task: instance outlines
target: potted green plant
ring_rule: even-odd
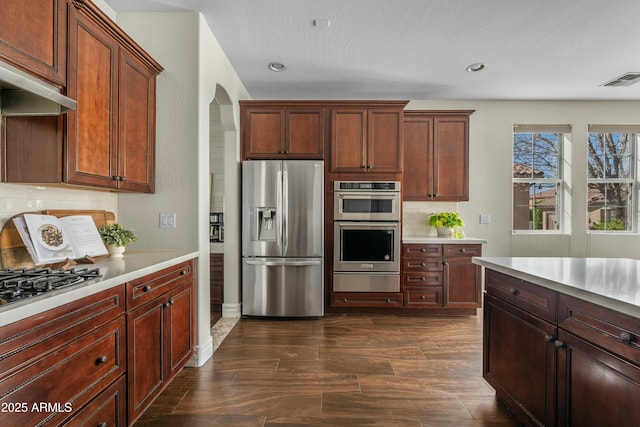
[[[137,237],[133,229],[126,229],[117,223],[97,227],[99,232],[99,233],[111,256],[121,256],[125,249],[125,246],[138,240]]]
[[[446,212],[437,212],[432,214],[429,218],[429,224],[437,229],[438,237],[449,237],[453,235],[456,237],[461,237],[461,232],[454,232],[454,228],[458,229],[464,225],[464,222],[457,212],[444,211]]]

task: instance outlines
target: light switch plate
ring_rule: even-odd
[[[176,228],[176,213],[160,213],[160,220],[159,227],[162,228]]]
[[[482,224],[490,224],[490,215],[488,214],[480,214],[479,223]]]

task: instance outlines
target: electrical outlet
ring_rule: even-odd
[[[490,224],[490,215],[488,214],[480,214],[479,221],[480,224]]]
[[[160,220],[159,227],[162,228],[176,228],[176,213],[160,213]]]

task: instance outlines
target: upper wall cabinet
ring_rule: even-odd
[[[98,8],[87,0],[71,0],[64,14],[68,19],[68,33],[64,39],[68,41],[68,64],[67,95],[77,101],[77,109],[59,117],[3,117],[2,136],[3,181],[18,183],[61,183],[121,191],[153,193],[155,178],[155,92],[156,76],[162,71],[161,67]]]
[[[67,0],[1,0],[0,5],[0,59],[28,72],[59,86],[65,86],[66,79]]]
[[[388,103],[392,105],[378,104],[373,102],[369,105],[351,105],[347,102],[342,106],[331,109],[331,166],[330,171],[335,173],[364,172],[401,173],[403,166],[403,109],[407,101]]]
[[[75,0],[69,8],[69,76],[67,90],[68,96],[77,100],[78,109],[67,114],[67,134],[65,182],[126,191],[153,193],[155,173],[155,77],[163,69],[97,8],[89,2]]]
[[[472,109],[462,111],[404,111],[404,164],[403,201],[469,201],[469,116],[473,113]]]
[[[324,155],[325,110],[321,107],[313,107],[297,106],[293,101],[286,106],[276,103],[253,101],[241,101],[242,141],[243,159],[278,159],[282,158],[299,159],[322,159]]]

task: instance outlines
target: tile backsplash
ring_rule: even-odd
[[[45,186],[0,183],[0,228],[13,216],[23,212],[35,211],[47,209],[53,209],[104,210],[113,212],[117,214],[118,201],[117,194],[112,192]]]
[[[436,230],[428,224],[428,220],[431,213],[442,211],[457,211],[457,204],[454,202],[403,202],[403,222],[402,224],[404,237],[436,237]]]

